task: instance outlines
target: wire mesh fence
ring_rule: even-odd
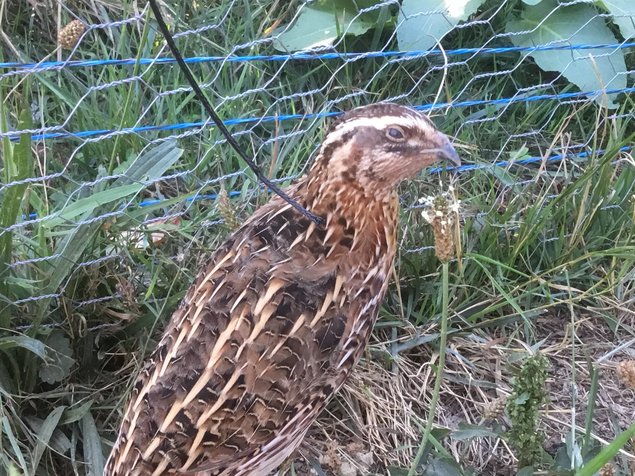
[[[480,327],[480,319],[521,317],[527,321],[558,305],[585,305],[598,295],[603,313],[610,305],[633,317],[633,237],[635,233],[635,178],[633,104],[635,61],[635,8],[624,2],[485,0],[326,0],[284,2],[277,0],[222,0],[208,3],[164,2],[161,6],[177,44],[200,85],[242,147],[274,182],[285,187],[306,172],[319,146],[326,123],[354,106],[384,101],[406,104],[426,113],[453,141],[463,160],[454,183],[461,201],[462,235],[452,307],[460,319]],[[271,196],[215,128],[167,49],[150,10],[133,0],[74,2],[44,0],[0,7],[0,14],[11,21],[0,32],[0,167],[0,396],[11,395],[3,415],[18,415],[3,422],[1,465],[8,461],[25,473],[46,464],[45,474],[82,474],[85,465],[103,466],[102,454],[85,450],[80,464],[70,446],[94,437],[105,454],[114,428],[129,374],[138,368],[136,337],[148,337],[176,306],[203,263],[219,242]],[[421,216],[420,197],[433,193],[448,178],[447,169],[433,168],[399,190],[402,209],[398,294],[415,296],[388,309],[416,330],[407,332],[397,325],[390,339],[411,338],[399,347],[410,350],[426,340],[426,318],[438,314],[433,275],[438,271],[430,232]],[[65,444],[66,427],[51,440],[51,457],[41,461],[42,424],[57,403],[65,405],[64,425],[83,425]],[[417,446],[405,436],[385,459],[403,466],[411,462]],[[41,359],[22,359],[5,351],[19,347]],[[35,446],[33,467],[18,450]],[[620,352],[632,345],[632,339],[616,347]],[[414,403],[426,403],[418,388]],[[419,419],[410,428],[418,436]]]
[[[278,3],[232,1],[207,6],[205,11],[163,6],[174,26],[174,37],[204,90],[240,142],[277,183],[286,184],[303,173],[320,140],[323,122],[351,106],[380,101],[397,101],[430,113],[442,129],[455,137],[466,163],[458,169],[467,205],[466,219],[488,221],[501,205],[501,196],[543,193],[544,204],[559,197],[555,181],[581,175],[608,154],[616,169],[633,166],[631,145],[610,140],[607,130],[619,123],[625,137],[632,131],[633,19],[629,12],[608,11],[584,1],[559,3],[543,0],[537,7],[506,1],[469,7],[470,2],[457,2],[459,13],[441,3],[426,11],[398,1]],[[21,332],[34,325],[67,326],[69,317],[89,307],[98,318],[89,320],[94,329],[122,324],[115,312],[152,293],[159,279],[167,281],[187,262],[196,262],[189,252],[225,233],[226,216],[219,210],[219,195],[226,195],[238,216],[264,199],[264,192],[214,128],[168,53],[147,8],[135,11],[119,19],[98,24],[85,17],[67,49],[55,48],[49,56],[0,62],[0,82],[4,100],[4,178],[0,186],[1,200],[19,204],[4,213],[0,236],[3,241],[3,328],[10,322]],[[632,215],[632,188],[606,195],[598,210],[610,219]],[[520,213],[498,213],[495,226],[513,235],[515,229],[532,224]],[[403,254],[422,254],[431,249],[410,236],[402,242]],[[574,231],[551,230],[540,242],[567,241]],[[407,188],[402,198],[405,210],[417,209],[417,192]],[[547,34],[565,18],[572,21],[554,37]],[[111,302],[121,303],[105,314],[94,310]],[[172,267],[171,274],[156,279],[157,267]],[[154,303],[171,299],[166,285]],[[473,191],[493,202],[469,199]],[[65,7],[62,15],[71,19],[76,13]],[[493,196],[482,188],[494,187]]]

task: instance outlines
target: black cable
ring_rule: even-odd
[[[206,111],[228,142],[232,147],[248,165],[262,183],[293,207],[303,215],[318,225],[323,225],[323,219],[309,211],[281,190],[266,177],[262,173],[258,167],[254,162],[241,148],[224,124],[200,88],[187,65],[184,61],[171,35],[155,0],[148,0],[165,40],[180,68],[185,75],[195,94],[204,107]]]

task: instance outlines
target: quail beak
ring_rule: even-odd
[[[442,159],[448,162],[455,167],[461,167],[461,160],[453,145],[449,143],[441,149],[442,153],[441,152]]]
[[[461,160],[458,154],[453,146],[450,142],[446,135],[443,136],[442,145],[437,150],[439,159],[447,162],[451,165],[455,167],[461,167]]]

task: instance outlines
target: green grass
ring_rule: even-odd
[[[2,185],[27,177],[61,174],[55,178],[0,190],[0,230],[21,222],[24,214],[50,218],[0,235],[0,474],[98,474],[112,443],[131,380],[204,259],[229,232],[214,200],[185,201],[196,193],[218,193],[221,187],[241,193],[231,203],[240,220],[266,200],[251,173],[214,180],[246,167],[211,127],[172,142],[148,143],[171,134],[158,132],[124,135],[93,142],[72,138],[35,143],[25,134],[19,142],[2,141]],[[402,246],[395,281],[384,304],[375,339],[398,339],[396,347],[374,345],[371,352],[391,372],[393,360],[403,359],[425,366],[438,339],[440,315],[448,313],[448,345],[457,345],[467,336],[496,341],[502,349],[501,390],[464,384],[454,370],[460,362],[471,362],[463,347],[450,353],[440,396],[441,416],[457,391],[470,409],[510,391],[516,363],[513,356],[532,346],[544,348],[548,358],[561,358],[550,339],[545,343],[541,317],[569,326],[571,349],[578,348],[577,325],[593,316],[617,343],[634,337],[635,241],[635,166],[631,155],[619,149],[634,144],[633,97],[623,97],[619,111],[601,110],[595,103],[542,101],[501,106],[452,108],[437,115],[434,122],[454,137],[466,163],[485,164],[514,157],[549,155],[551,149],[581,144],[606,153],[563,162],[463,172],[455,185],[463,203],[460,256],[449,267],[449,306],[443,306],[441,268],[432,251],[408,252],[432,243],[432,235],[418,210],[407,207],[438,190],[438,175],[426,176],[403,186]],[[555,77],[510,54],[480,57],[449,68],[447,77],[429,68],[440,65],[440,58],[388,63],[384,60],[228,63],[205,63],[191,66],[196,75],[223,118],[319,112],[325,109],[342,109],[407,93],[406,103],[427,105],[441,90],[440,102],[511,97],[521,88],[550,81]],[[186,84],[175,65],[76,68],[0,80],[0,132],[65,124],[70,132],[198,121],[206,116],[192,93],[158,95]],[[323,121],[282,121],[234,127],[243,146],[273,178],[300,174],[322,136]],[[298,2],[239,0],[220,28],[178,40],[185,56],[229,54],[236,44],[263,37],[265,28],[292,17]],[[38,61],[53,51],[58,19],[56,4],[43,2],[34,13],[19,2],[0,2],[2,29],[0,60]],[[73,59],[154,57],[163,44],[150,22],[89,32]],[[585,453],[623,432],[615,417],[601,418],[596,400],[577,407]],[[176,6],[171,16],[180,19],[179,31],[219,22],[230,1]],[[103,23],[133,16],[131,1],[116,0],[109,2],[76,2],[73,12],[87,22]],[[446,48],[482,45],[515,9],[508,4],[487,24],[459,30],[443,41]],[[610,391],[611,368],[591,349],[584,355],[566,354],[573,368],[584,358],[592,378],[580,369],[580,386],[592,381],[597,396]],[[394,462],[377,449],[377,461],[409,470],[429,418],[425,410],[412,416],[419,423],[418,436],[393,451]],[[382,48],[392,33],[386,30],[343,41],[340,51],[364,51]],[[433,428],[421,460],[428,463],[449,455],[453,435],[442,435]],[[461,447],[460,466],[488,468],[469,446]],[[139,248],[134,243],[151,231],[165,233],[160,244]],[[143,79],[90,92],[88,88],[137,76]],[[268,44],[238,50],[239,55],[273,52]],[[145,207],[133,206],[146,199],[163,199],[161,203]],[[615,458],[617,469],[626,472],[627,457]],[[473,79],[480,73],[510,70],[506,74]],[[556,81],[554,91],[572,90],[564,81]],[[254,89],[245,99],[222,100]],[[284,100],[278,99],[309,90],[313,93]],[[159,182],[160,176],[192,172]],[[14,267],[9,264],[32,259],[40,260]],[[123,172],[129,177],[100,180]],[[338,100],[363,89],[366,94]],[[71,18],[61,10],[61,25]],[[299,132],[284,140],[272,139]]]

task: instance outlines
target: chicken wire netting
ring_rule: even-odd
[[[562,172],[581,175],[609,151],[617,169],[633,168],[630,145],[609,140],[616,123],[626,138],[632,131],[633,56],[634,12],[610,8],[583,1],[571,2],[426,2],[426,11],[408,1],[248,2],[237,0],[185,7],[161,5],[175,39],[202,88],[238,141],[272,179],[284,185],[303,173],[320,142],[325,121],[352,106],[390,100],[430,113],[441,130],[453,136],[465,163],[456,171],[464,184],[465,219],[484,227],[495,213],[497,227],[512,239],[516,229],[527,224],[522,213],[504,214],[510,196],[537,193],[546,204],[559,195],[557,186],[550,188]],[[4,207],[0,232],[2,243],[2,326],[24,332],[36,325],[89,331],[124,325],[147,312],[139,307],[173,308],[179,295],[171,290],[192,279],[198,261],[231,227],[229,221],[241,222],[267,195],[226,143],[204,111],[166,47],[149,9],[134,2],[95,15],[60,1],[54,9],[56,20],[35,18],[33,27],[49,33],[50,54],[27,58],[8,46],[0,70],[0,86],[4,102],[2,128],[4,177],[0,186]],[[607,196],[598,213],[632,215],[628,192]],[[412,232],[401,241],[401,255],[432,255],[429,241]],[[407,214],[417,207],[420,189],[405,187],[401,201]],[[489,187],[496,189],[494,202],[470,203],[470,192]],[[567,232],[556,229],[540,238],[541,244],[567,239]],[[56,38],[55,28],[76,20]]]

